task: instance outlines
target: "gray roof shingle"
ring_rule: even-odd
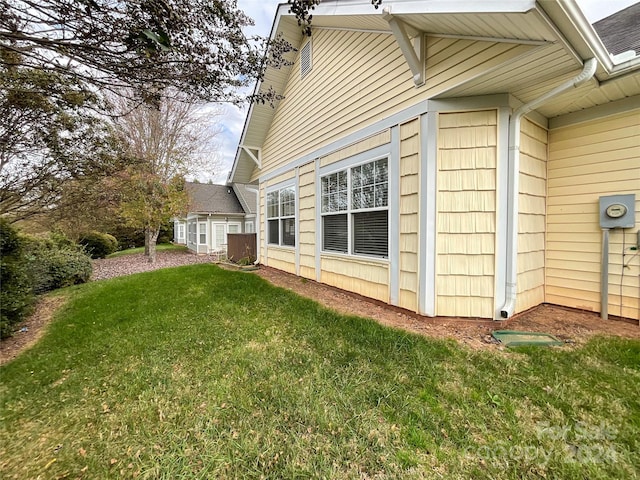
[[[252,188],[246,184],[234,183],[233,188],[238,198],[244,209],[247,214],[255,214],[257,210],[257,193],[255,189],[257,187]]]
[[[639,2],[594,23],[593,26],[606,48],[611,54],[616,55],[631,50],[635,51],[636,55],[640,55],[640,2]]]
[[[234,191],[234,189],[225,185],[192,183],[193,182],[185,182],[185,189],[189,195],[190,203],[189,212],[228,214],[241,214],[245,213]]]

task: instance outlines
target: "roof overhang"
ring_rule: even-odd
[[[623,96],[640,95],[640,83],[635,76],[630,82],[627,76],[640,70],[640,61],[638,57],[616,65],[595,32],[573,0],[547,0],[540,2],[533,0],[459,0],[384,0],[383,8],[375,9],[369,0],[324,0],[314,9],[312,28],[346,30],[398,35],[389,21],[390,17],[400,23],[408,37],[420,35],[449,37],[533,45],[532,52],[518,59],[522,71],[527,72],[526,85],[512,64],[485,73],[438,95],[455,97],[510,93],[525,102],[541,88],[552,88],[581,69],[584,60],[595,57],[599,61],[595,80],[582,88],[580,95],[605,83],[624,82]],[[247,116],[234,163],[227,182],[249,183],[260,160],[258,155],[267,135],[276,109],[270,105],[252,104]],[[269,37],[273,39],[280,35],[297,49],[301,46],[304,38],[293,14],[289,13],[289,4],[280,4]],[[283,95],[292,67],[285,67],[280,69],[267,68],[264,80],[256,85],[256,93],[265,87]],[[598,99],[579,102],[570,97],[565,101],[556,102],[541,112],[546,116],[555,116],[598,105]],[[527,62],[539,61],[544,66],[533,73]],[[544,62],[551,55],[554,59],[554,69],[548,70]],[[407,58],[409,47],[402,47]]]

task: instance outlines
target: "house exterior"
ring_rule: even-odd
[[[601,23],[598,35],[572,0],[490,2],[429,0],[384,0],[380,9],[360,0],[323,1],[313,12],[312,38],[304,37],[287,4],[277,10],[271,37],[281,36],[297,48],[290,66],[269,69],[257,89],[273,89],[284,96],[275,106],[253,104],[248,114],[229,181],[250,184],[259,190],[258,255],[260,263],[429,316],[473,317],[504,319],[545,302],[632,318],[639,318],[640,260],[637,254],[640,190],[640,51],[610,54],[604,42],[616,29]],[[617,202],[620,194],[626,203],[623,227],[601,227],[605,210],[616,216],[623,211],[602,203]],[[631,36],[637,38],[640,27],[635,6],[620,14],[632,20]]]
[[[185,182],[185,188],[189,197],[190,207],[186,217],[174,218],[174,242],[186,245],[192,252],[201,254],[222,253],[226,252],[228,234],[239,233],[255,233],[256,201],[256,191],[245,185],[233,185],[231,186]]]

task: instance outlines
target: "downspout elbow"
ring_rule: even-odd
[[[592,78],[595,74],[597,66],[597,62],[595,58],[590,58],[584,63],[582,72],[576,76],[573,83],[573,87],[576,88],[580,86]]]

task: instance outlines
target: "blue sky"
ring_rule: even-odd
[[[225,183],[229,171],[232,166],[239,140],[243,127],[247,111],[247,107],[241,108],[225,104],[222,108],[222,115],[217,119],[221,124],[222,132],[218,140],[221,148],[220,155],[220,166],[214,176],[209,172],[202,172],[199,176],[199,180],[204,181],[212,180],[216,183]],[[268,36],[270,31],[278,4],[287,2],[285,0],[281,1],[275,0],[237,0],[238,7],[255,20],[255,26],[247,29],[247,34],[252,35]],[[577,0],[587,19],[592,23],[637,2],[637,0]]]

